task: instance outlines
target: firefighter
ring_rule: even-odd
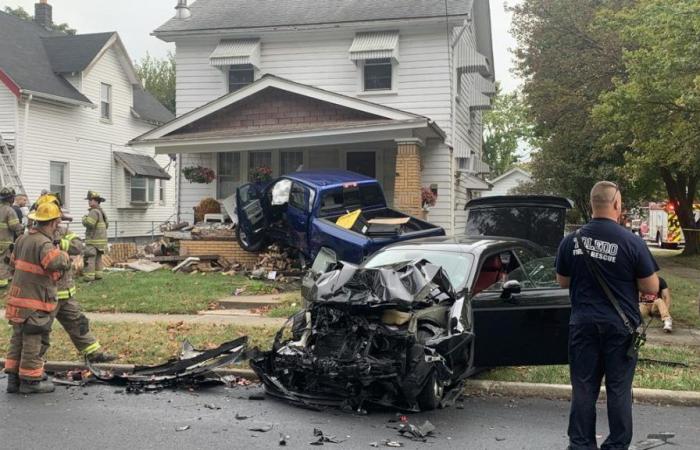
[[[22,234],[23,227],[12,205],[15,199],[15,192],[13,188],[5,187],[0,190],[0,288],[7,288],[9,281],[12,277],[12,269],[9,263],[10,256],[12,252],[12,247],[16,237]]]
[[[107,229],[108,225],[106,215],[100,205],[106,200],[94,191],[88,191],[86,199],[89,203],[89,211],[88,215],[84,216],[82,222],[86,229],[86,236],[84,256],[85,262],[84,277],[86,281],[101,280],[103,267],[102,262],[102,256],[107,248]]]
[[[45,203],[28,217],[35,222],[35,227],[27,234],[20,236],[15,245],[11,258],[15,271],[6,306],[6,316],[13,328],[10,346],[5,363],[5,370],[8,375],[7,392],[27,394],[53,392],[55,388],[52,382],[44,378],[44,362],[42,357],[48,344],[52,325],[57,308],[57,292],[56,281],[71,265],[69,255],[53,245],[53,238],[61,219],[61,209],[54,203]]]
[[[96,363],[113,361],[117,357],[108,353],[101,351],[101,345],[90,331],[88,318],[82,312],[80,306],[75,297],[76,293],[76,288],[74,280],[73,263],[70,267],[57,282],[57,292],[58,304],[56,314],[56,319],[68,334],[76,349],[84,355],[92,362]],[[60,249],[68,253],[73,261],[82,254],[83,246],[82,240],[74,233],[70,232],[66,226],[61,225],[57,229],[54,238],[54,242],[58,242]],[[48,194],[37,199],[37,206],[46,203],[54,203],[60,207],[62,202],[56,195]],[[71,218],[62,213],[62,219],[69,222]],[[44,348],[48,350],[48,344]]]

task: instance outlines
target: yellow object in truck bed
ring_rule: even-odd
[[[359,209],[339,217],[336,222],[336,225],[346,229],[351,229],[354,225],[360,216],[362,211],[363,210]]]

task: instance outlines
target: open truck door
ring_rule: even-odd
[[[568,290],[560,288],[556,280],[554,256],[565,231],[566,211],[573,206],[570,201],[563,198],[544,196],[505,196],[475,199],[468,203],[467,235],[513,237],[527,240],[535,244],[523,242],[481,257],[478,270],[470,288],[472,309],[474,318],[475,350],[475,367],[566,364],[568,360],[568,325],[571,309]]]
[[[236,229],[236,234],[239,245],[246,251],[255,252],[260,250],[264,244],[268,222],[264,204],[264,189],[258,185],[251,183],[242,186],[237,189],[236,194],[238,222]]]

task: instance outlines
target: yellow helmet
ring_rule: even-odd
[[[38,206],[36,210],[28,215],[29,219],[39,222],[46,222],[61,218],[62,214],[61,210],[57,204],[53,202],[46,202]]]
[[[54,194],[45,194],[43,195],[37,199],[36,204],[37,207],[43,204],[48,203],[54,203],[58,206],[60,207],[61,206],[61,202],[59,198]]]

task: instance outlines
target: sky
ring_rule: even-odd
[[[150,35],[153,30],[173,16],[176,0],[48,0],[53,7],[54,23],[66,22],[80,33],[118,31],[132,59],[139,60],[148,53],[161,58],[169,51],[174,51],[174,45],[163,42]],[[515,41],[510,32],[510,15],[505,12],[504,5],[517,3],[522,0],[490,0],[492,20],[492,28],[496,77],[505,91],[511,91],[517,88],[520,82],[511,72],[512,60],[510,49],[515,48]],[[36,0],[0,0],[0,6],[22,7],[33,15]]]

